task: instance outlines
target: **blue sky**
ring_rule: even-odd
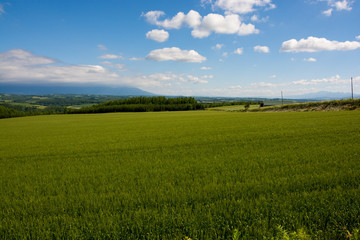
[[[180,1],[150,0],[119,0],[115,1],[85,0],[70,1],[66,0],[10,0],[0,2],[0,83],[35,84],[46,84],[132,86],[154,93],[164,95],[259,97],[278,97],[281,91],[289,96],[320,91],[350,92],[350,76],[355,79],[355,93],[360,93],[360,1],[356,0],[187,0]]]

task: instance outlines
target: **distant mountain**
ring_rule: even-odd
[[[351,93],[333,92],[322,91],[320,92],[312,93],[300,95],[292,96],[288,96],[285,98],[290,99],[304,99],[323,100],[327,100],[346,99],[351,98]],[[354,94],[354,98],[360,98],[360,95],[358,94]]]
[[[101,86],[91,85],[78,85],[74,86],[66,85],[68,86],[60,85],[62,86],[54,85],[31,85],[9,84],[0,84],[0,93],[11,94],[35,95],[58,94],[79,94],[102,95],[129,96],[154,96],[154,94],[142,90],[137,88],[124,86],[114,87]]]

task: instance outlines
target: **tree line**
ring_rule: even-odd
[[[120,112],[144,112],[167,111],[177,111],[200,110],[206,109],[204,105],[199,103],[192,97],[179,97],[175,98],[157,97],[132,97],[130,98],[113,100],[78,109],[71,109],[64,106],[48,106],[44,109],[40,109],[36,107],[32,106],[5,104],[0,105],[0,118],[6,118],[28,116],[51,114],[74,114],[97,113]]]
[[[163,96],[160,96],[156,97],[134,97],[123,99],[114,100],[99,104],[100,105],[108,106],[113,105],[123,105],[140,104],[144,104],[149,105],[147,104],[162,105],[169,105],[190,104],[197,104],[198,102],[192,97],[183,97],[167,98]]]
[[[205,109],[204,105],[199,103],[192,97],[179,97],[175,98],[157,97],[131,97],[133,98],[121,99],[107,102],[94,105],[89,107],[85,107],[78,109],[68,109],[67,113],[73,114],[80,113],[96,113],[119,112],[142,112],[165,111],[180,111],[197,110],[201,110]]]
[[[66,113],[66,107],[55,107],[51,106],[44,108],[46,109],[41,109],[31,106],[26,106],[7,104],[0,104],[0,119],[3,118],[21,117],[26,116],[44,115],[57,114]]]
[[[247,106],[260,103],[257,101],[237,101],[229,102],[207,103],[200,103],[193,97],[179,97],[169,98],[162,96],[158,96],[156,97],[134,97],[112,100],[77,109],[72,109],[62,105],[69,101],[74,102],[74,99],[44,99],[40,100],[50,105],[44,109],[40,109],[34,106],[30,106],[7,104],[0,105],[0,118],[17,117],[50,114],[74,114],[97,113],[120,112],[146,112],[169,111],[178,111],[201,110],[208,108],[235,105],[243,105]],[[76,99],[76,103],[81,103],[82,99]]]

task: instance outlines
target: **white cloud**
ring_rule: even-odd
[[[238,48],[233,52],[238,55],[242,55],[243,53],[243,48]]]
[[[204,84],[208,83],[208,81],[202,78],[196,77],[191,75],[187,75],[187,77],[188,81],[195,84],[200,84],[198,83]]]
[[[204,70],[211,70],[213,68],[209,67],[206,67],[204,66],[199,69]]]
[[[217,14],[215,14],[211,13],[204,17],[202,22],[201,25],[192,31],[192,36],[199,38],[207,37],[208,36],[213,32],[224,34],[236,34],[239,30],[240,25],[241,23],[240,19],[238,15],[228,15],[224,17],[224,16]]]
[[[32,66],[48,64],[56,63],[57,61],[53,59],[45,57],[33,55],[33,54],[25,50],[21,49],[14,49],[6,52],[0,53],[0,62],[1,66],[6,66],[10,67],[12,65],[17,66],[15,65]]]
[[[219,34],[231,34],[246,35],[255,34],[259,33],[259,30],[255,28],[254,24],[248,24],[242,23],[239,16],[235,14],[228,15],[224,16],[217,14],[211,13],[204,17],[200,25],[195,28],[192,32],[192,36],[196,38],[201,38],[208,37],[213,32]]]
[[[258,45],[254,47],[254,51],[256,52],[263,53],[269,53],[270,51],[269,47],[265,46],[260,46]]]
[[[45,57],[37,56],[27,51],[20,49],[16,49],[1,53],[0,54],[0,82],[25,83],[116,83],[118,79],[118,75],[99,65],[54,65],[55,60]]]
[[[228,56],[228,52],[223,52],[222,55],[223,57],[227,57]]]
[[[202,76],[201,77],[201,78],[206,79],[212,79],[215,77],[212,75],[204,75]]]
[[[347,42],[330,41],[324,38],[310,37],[306,38],[308,39],[302,39],[298,41],[295,39],[293,39],[283,42],[280,51],[285,52],[309,52],[328,51],[332,51],[336,50],[343,51],[356,50],[354,49],[360,48],[360,42],[352,41],[354,42],[346,41]]]
[[[97,58],[102,59],[123,59],[123,56],[119,55],[111,54],[107,54],[100,56]]]
[[[352,1],[348,2],[348,0],[345,0],[341,1],[335,1],[334,3],[330,4],[336,8],[336,10],[340,11],[344,10],[348,11],[352,10],[351,3],[352,5]],[[331,1],[329,2],[334,2],[332,1]]]
[[[347,79],[340,79],[342,78],[338,75],[335,75],[335,76],[328,78],[318,79],[308,80],[304,80],[294,81],[290,83],[293,85],[315,85],[324,83],[333,84],[345,84],[349,82],[349,80]]]
[[[189,25],[188,26],[193,28],[201,24],[201,15],[197,12],[193,10],[190,10],[187,15],[182,12],[177,13],[172,19],[166,19],[162,21],[158,19],[166,14],[162,11],[149,11],[148,13],[144,14],[143,15],[149,23],[166,28],[167,29],[178,29],[180,28],[185,24]]]
[[[97,47],[101,50],[107,50],[107,47],[101,44],[98,44]]]
[[[317,62],[317,59],[311,57],[309,58],[305,58],[304,61],[311,62]]]
[[[150,11],[145,14],[142,14],[142,16],[144,16],[148,22],[152,24],[157,25],[158,21],[158,17],[159,18],[164,15],[166,14],[162,11]]]
[[[168,31],[155,29],[146,33],[146,38],[149,39],[159,42],[163,42],[167,41],[169,37],[169,33],[167,32]]]
[[[213,6],[218,7],[228,12],[240,14],[245,14],[250,13],[256,11],[256,8],[260,7],[264,7],[267,9],[272,9],[276,7],[275,5],[271,3],[271,0],[216,0],[215,4]]]
[[[138,57],[132,57],[128,60],[135,61],[141,61],[146,59],[139,57]]]
[[[244,88],[240,85],[236,85],[238,86],[231,86],[230,89],[240,89]]]
[[[259,19],[257,15],[253,15],[251,18],[251,21],[256,22],[260,21],[259,20]]]
[[[251,17],[251,21],[256,22],[268,22],[269,21],[269,17],[268,16],[266,17],[260,18],[256,15],[254,15]]]
[[[171,47],[173,48],[166,48],[154,50],[149,53],[146,58],[151,60],[160,61],[172,61],[191,62],[195,62],[200,63],[206,60],[206,58],[202,56],[194,50],[180,50],[182,49],[175,47]]]
[[[269,78],[274,79],[278,76],[274,74],[274,75],[269,76]]]
[[[318,79],[306,80],[305,79],[289,82],[278,83],[266,82],[261,82],[253,83],[248,86],[243,87],[243,90],[253,90],[257,96],[264,91],[260,89],[267,89],[269,94],[275,95],[279,94],[280,90],[285,90],[287,95],[295,95],[307,93],[312,92],[317,92],[326,90],[329,91],[347,91],[350,79],[342,79],[339,75],[336,75],[331,77]],[[360,80],[360,76],[353,78]]]
[[[169,29],[175,28],[173,29],[179,29],[185,21],[186,15],[182,12],[180,12],[170,20],[165,20],[162,22],[158,22],[157,25]]]
[[[0,53],[0,83],[41,84],[86,84],[120,86],[130,86],[137,87],[152,92],[161,94],[168,93],[172,93],[183,94],[177,89],[183,89],[182,85],[193,84],[205,84],[213,75],[207,75],[199,77],[186,74],[158,73],[147,75],[138,74],[134,75],[121,75],[99,65],[68,65],[64,64],[58,65],[56,61],[46,57],[37,56],[27,51],[19,49],[15,49],[6,52]],[[105,61],[100,64],[122,71],[124,70],[124,65]]]
[[[109,66],[108,67],[114,68],[118,71],[124,72],[122,71],[128,71],[125,67],[125,65],[123,64],[117,63],[113,63],[108,61],[104,61],[99,63],[105,66]]]
[[[333,11],[333,10],[331,7],[330,9],[323,11],[322,14],[326,16],[331,16]]]
[[[194,28],[195,28],[201,24],[202,17],[197,11],[191,10],[187,15],[185,19],[185,21],[188,25],[189,27]]]
[[[359,35],[355,37],[357,40],[360,40],[360,35]]]
[[[352,9],[352,5],[354,1],[352,0],[344,0],[340,1],[332,0],[316,0],[319,2],[327,2],[328,6],[330,6],[330,8],[329,9],[322,12],[325,16],[331,16],[334,10],[337,11],[351,11]]]
[[[211,48],[214,49],[219,50],[222,49],[224,46],[224,44],[216,44],[216,45]]]
[[[169,29],[180,29],[183,25],[193,29],[191,33],[193,37],[198,38],[202,38],[210,36],[212,32],[219,34],[237,34],[241,36],[244,35],[256,34],[260,31],[252,24],[246,24],[241,21],[239,15],[235,14],[229,14],[224,16],[219,14],[211,13],[203,17],[196,11],[192,10],[185,14],[182,12],[177,13],[173,18],[164,20],[162,21],[158,19],[166,14],[161,11],[151,11],[143,15],[149,23]]]

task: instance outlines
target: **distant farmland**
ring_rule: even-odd
[[[360,228],[360,111],[259,113],[237,113],[210,111],[184,112],[125,113],[35,116],[0,120],[0,239],[186,239],[272,239],[282,239],[286,236],[301,236],[305,239],[345,239]]]

